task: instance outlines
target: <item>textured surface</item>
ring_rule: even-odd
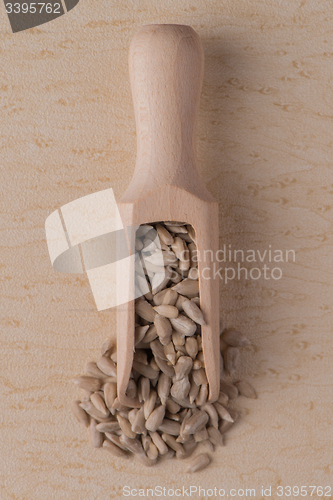
[[[332,14],[329,2],[309,0],[273,2],[231,0],[184,2],[165,1],[113,2],[82,0],[69,14],[41,27],[12,35],[2,5],[0,9],[1,53],[1,247],[1,436],[0,495],[4,500],[120,498],[125,485],[136,487],[199,485],[232,488],[256,487],[259,499],[261,485],[328,485],[333,475],[331,415],[332,385],[332,205],[333,181],[331,168],[332,124]],[[125,190],[133,171],[136,147],[134,118],[128,77],[127,56],[130,40],[140,25],[158,22],[189,24],[201,35],[205,52],[205,70],[198,129],[199,167],[207,187],[220,204],[220,248],[267,251],[265,263],[247,263],[247,267],[272,267],[267,256],[269,250],[295,250],[296,260],[276,264],[284,272],[281,279],[244,280],[244,275],[221,286],[221,310],[226,324],[244,329],[254,345],[243,353],[243,371],[259,392],[258,401],[239,399],[243,417],[227,439],[225,448],[215,453],[210,468],[189,478],[183,476],[185,464],[171,461],[147,470],[133,461],[118,461],[89,445],[85,429],[79,427],[69,411],[69,404],[78,393],[69,379],[82,371],[86,361],[97,357],[102,340],[115,330],[114,311],[96,311],[86,276],[57,274],[51,267],[45,241],[44,224],[46,217],[59,206],[82,196],[112,186],[118,199]]]

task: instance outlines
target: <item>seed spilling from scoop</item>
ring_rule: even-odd
[[[88,428],[93,447],[108,450],[114,457],[126,458],[133,453],[145,466],[151,466],[162,456],[186,460],[198,449],[200,453],[190,460],[186,469],[188,473],[197,472],[208,466],[212,458],[206,453],[223,444],[223,434],[233,427],[238,415],[234,409],[228,407],[229,401],[240,395],[250,398],[256,398],[255,389],[246,381],[237,379],[234,385],[229,378],[238,372],[240,347],[251,345],[248,339],[238,330],[227,330],[222,333],[221,351],[227,374],[221,373],[221,391],[217,402],[207,405],[208,387],[202,348],[201,327],[207,325],[200,307],[198,272],[190,272],[197,268],[195,231],[191,226],[173,221],[167,224],[163,223],[141,226],[137,232],[136,248],[140,250],[153,249],[146,277],[140,276],[141,280],[148,279],[153,284],[156,275],[160,275],[158,249],[154,241],[154,229],[160,239],[164,263],[169,270],[162,278],[162,287],[145,294],[136,300],[135,350],[131,375],[126,394],[130,397],[137,396],[143,407],[135,409],[121,405],[117,397],[117,359],[116,346],[112,340],[105,341],[102,348],[102,354],[97,363],[89,362],[86,366],[86,374],[73,380],[85,393],[83,400],[72,403],[72,410],[77,420]]]

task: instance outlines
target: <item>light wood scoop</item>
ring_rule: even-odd
[[[196,125],[203,75],[203,49],[199,36],[190,26],[176,25],[151,25],[141,28],[130,45],[129,65],[137,132],[137,159],[133,177],[128,188],[119,203],[119,210],[124,226],[132,226],[161,221],[183,221],[194,226],[197,240],[200,304],[207,326],[202,327],[202,339],[205,367],[209,385],[209,401],[213,402],[218,398],[220,373],[219,326],[219,280],[213,274],[218,246],[218,205],[209,193],[198,172],[195,147]],[[117,308],[117,362],[118,398],[123,405],[140,406],[138,399],[131,399],[125,395],[132,367],[134,348],[135,305],[133,301]]]

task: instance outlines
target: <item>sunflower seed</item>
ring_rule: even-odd
[[[102,422],[106,420],[105,414],[104,414],[98,410],[96,408],[91,401],[84,401],[79,404],[79,406],[87,413],[96,420],[100,422]]]
[[[223,406],[219,403],[216,402],[212,404],[215,408],[220,417],[224,420],[228,421],[232,423],[234,422],[234,420],[231,416],[228,410]]]
[[[171,377],[172,378],[175,374],[173,366],[169,365],[168,365],[166,361],[158,357],[155,357],[155,360],[158,366],[163,373],[169,377]]]
[[[180,432],[180,423],[176,421],[165,418],[164,418],[163,422],[159,425],[158,430],[165,433],[176,436],[178,436]]]
[[[193,454],[197,447],[197,443],[196,442],[193,438],[189,438],[183,445],[184,451],[186,453],[182,454],[181,454],[177,452],[176,453],[177,458],[184,459],[186,459]]]
[[[147,451],[147,455],[149,459],[154,460],[156,460],[158,457],[158,450],[154,443],[151,442]]]
[[[175,306],[176,303],[178,298],[178,294],[176,291],[169,288],[166,291],[166,292],[162,299],[162,304],[168,305]]]
[[[205,404],[207,400],[208,394],[208,385],[206,384],[204,384],[200,386],[200,390],[198,395],[195,401],[195,403],[197,406],[201,406]],[[194,371],[193,374],[195,373]]]
[[[73,380],[76,385],[81,389],[83,389],[89,392],[94,392],[99,390],[101,386],[101,380],[95,377],[82,375],[78,377]]]
[[[142,406],[137,412],[135,417],[134,421],[131,426],[132,431],[136,434],[143,434],[145,431],[145,425],[144,410]]]
[[[95,419],[93,418],[92,418],[90,423],[89,430],[91,442],[94,448],[98,448],[102,447],[104,439],[103,434],[99,432],[96,428],[97,423]]]
[[[153,354],[155,358],[157,357],[164,360],[165,361],[167,361],[167,358],[165,352],[164,347],[159,340],[160,339],[156,339],[150,343],[150,347]]]
[[[150,392],[149,397],[144,403],[143,408],[144,406],[144,416],[146,420],[147,420],[154,408],[156,402],[157,396],[157,394],[155,390],[153,388]]]
[[[198,411],[196,414],[192,415],[186,423],[183,430],[183,434],[193,434],[196,432],[200,431],[207,423],[209,419],[209,417],[207,413],[203,411]]]
[[[174,370],[176,375],[173,381],[177,381],[182,379],[189,374],[191,370],[193,365],[193,361],[191,357],[187,356],[181,356],[178,360],[174,367]]]
[[[147,300],[151,300],[152,298],[152,294],[150,290],[150,286],[147,278],[145,275],[144,277],[137,273],[135,277],[136,281],[136,283],[140,289],[141,293],[139,293],[135,296],[140,297],[144,296]],[[145,259],[144,263],[146,264],[147,260]]]
[[[175,306],[179,309],[177,310],[182,311],[183,309],[183,302],[187,300],[188,300],[188,298],[182,295],[178,295],[178,297]],[[171,290],[173,290],[172,288]],[[177,293],[176,291],[175,293]]]
[[[146,365],[142,363],[140,363],[134,360],[133,363],[133,369],[139,373],[141,375],[149,379],[154,379],[158,376],[158,372],[151,367],[150,365]]]
[[[164,289],[168,283],[170,279],[171,274],[172,274],[168,266],[163,272],[164,273],[157,273],[153,276],[152,283],[152,290],[154,294],[155,294]]]
[[[163,345],[167,345],[171,340],[172,331],[172,327],[170,321],[165,317],[158,314],[157,313],[154,319],[154,322],[158,336],[160,341]],[[176,319],[171,320],[175,322]]]
[[[198,346],[197,339],[194,337],[187,337],[185,341],[185,347],[188,354],[192,359],[195,359],[198,353]]]
[[[229,399],[227,395],[222,392],[220,392],[219,397],[217,401],[219,403],[225,406],[226,405],[228,404]]]
[[[175,227],[181,226],[185,226],[186,224],[186,222],[174,221],[166,221],[163,223],[167,226],[177,226]]]
[[[90,399],[93,404],[97,409],[99,411],[106,417],[109,415],[109,410],[106,408],[105,403],[103,399],[99,394],[95,393],[90,396]]]
[[[141,453],[136,455],[139,461],[144,465],[148,467],[150,467],[156,463],[156,460],[153,460],[147,457],[148,456],[144,453]]]
[[[179,313],[178,309],[174,306],[166,304],[162,304],[158,306],[155,306],[154,308],[155,312],[159,313],[158,314],[167,318],[175,318],[177,317]],[[155,325],[156,327],[156,322]]]
[[[177,269],[173,269],[172,273],[170,275],[170,279],[172,283],[176,284],[182,281],[183,277],[175,270]]]
[[[144,377],[140,377],[138,384],[138,394],[139,402],[141,403],[147,400],[149,396],[150,390],[150,382],[148,378]]]
[[[219,430],[211,426],[207,428],[209,438],[213,445],[222,446],[223,446],[223,439],[222,435]]]
[[[111,410],[115,410],[119,412],[127,410],[127,407],[121,404],[118,398],[119,397],[116,397],[112,406]]]
[[[142,342],[146,343],[145,344],[149,343],[155,339],[157,338],[157,333],[155,325],[153,324],[154,325],[150,325],[144,338]],[[145,347],[147,347],[146,345]]]
[[[167,289],[162,290],[154,295],[153,298],[153,302],[155,306],[160,306],[163,302],[164,297],[170,289],[167,288]]]
[[[124,451],[128,451],[128,449],[121,443],[120,438],[118,435],[112,434],[108,432],[105,432],[105,434],[106,438],[118,447],[122,449]],[[120,431],[121,433],[123,432],[121,431]]]
[[[82,424],[86,427],[89,427],[90,421],[89,415],[88,415],[80,405],[80,401],[75,401],[71,404],[71,408],[74,415],[78,421],[78,422]]]
[[[107,338],[103,343],[101,347],[101,355],[105,355],[106,353],[115,351],[116,349],[116,340],[113,338]]]
[[[147,420],[145,425],[148,430],[153,432],[157,430],[163,421],[165,413],[165,407],[166,406],[162,405],[152,411]]]
[[[199,443],[200,442],[204,440],[209,439],[208,431],[207,430],[205,426],[203,429],[194,433],[194,438],[195,442]]]
[[[176,399],[181,399],[179,400],[186,398],[190,390],[191,386],[187,375],[185,377],[178,381],[174,381],[170,392],[172,396]]]
[[[127,419],[123,417],[118,414],[117,417],[118,422],[121,429],[125,435],[132,439],[135,439],[136,435],[136,433],[132,431],[130,423]]]
[[[198,385],[207,385],[208,383],[205,371],[203,368],[201,368],[192,372],[193,381]]]
[[[214,452],[215,449],[213,444],[210,439],[206,439],[201,442],[202,445],[206,447],[209,451]]]
[[[184,311],[187,315],[190,318],[195,322],[205,327],[206,323],[204,319],[203,314],[199,307],[197,306],[193,300],[188,299],[184,301],[183,302],[182,306]]]
[[[160,370],[157,363],[156,364],[155,358],[152,358],[149,363],[153,370],[155,370],[157,374]],[[156,376],[158,377],[158,375]],[[156,379],[158,380],[158,378]]]
[[[163,440],[158,432],[153,432],[149,431],[149,433],[153,442],[155,445],[160,455],[164,455],[168,452],[168,448],[166,444]]]
[[[105,440],[103,444],[103,448],[112,454],[117,457],[127,457],[128,455],[125,451],[109,440]]]
[[[158,274],[160,274],[164,276],[165,271],[162,255],[160,255],[161,265],[157,265],[150,262],[150,257],[148,257],[144,259],[144,265],[149,275],[150,271],[151,272]],[[153,285],[152,288],[153,289],[154,289]]]
[[[182,445],[176,441],[176,439],[172,436],[166,433],[162,433],[162,438],[169,447],[175,451],[182,455],[185,454],[185,451]]]
[[[169,412],[174,414],[178,413],[181,407],[180,406],[180,405],[176,403],[173,399],[169,398],[166,402],[166,407]]]
[[[168,266],[173,267],[177,267],[178,265],[178,260],[175,254],[170,249],[162,251],[162,255],[165,268],[166,267]]]
[[[133,359],[138,362],[148,365],[147,355],[147,351],[144,349],[136,349],[136,351],[134,353]]]
[[[186,249],[183,253],[183,259],[181,260],[179,260],[179,268],[182,272],[187,271],[189,271],[190,266],[189,251],[187,250]],[[186,276],[188,277],[188,272]]]
[[[133,453],[138,454],[140,454],[145,453],[141,444],[137,439],[133,439],[129,438],[126,434],[122,434],[120,437],[120,443]]]
[[[222,435],[226,433],[233,425],[233,423],[226,420],[221,420],[219,424],[219,431]]]
[[[235,384],[238,389],[240,395],[241,395],[248,398],[256,399],[257,397],[256,391],[254,389],[250,384],[250,383],[245,380],[243,380]]]
[[[173,286],[172,289],[176,291],[180,294],[190,298],[197,296],[199,292],[199,283],[198,281],[187,278],[185,279],[179,283]]]
[[[174,241],[174,239],[166,228],[160,224],[157,224],[156,226],[156,230],[158,234],[159,237],[164,244],[168,245],[172,245]]]
[[[85,372],[87,376],[90,376],[95,378],[99,378],[101,379],[105,378],[105,374],[98,368],[95,362],[88,362],[85,367]]]
[[[184,435],[180,434],[176,439],[176,441],[182,444],[184,444],[190,440],[191,439],[193,439],[193,435]]]
[[[112,382],[109,382],[105,384],[103,389],[104,391],[105,402],[108,409],[111,410],[112,407],[117,395],[117,387],[116,383]]]
[[[176,353],[175,348],[173,342],[170,342],[170,343],[164,346],[163,348],[166,359],[173,365],[175,364],[176,360]]]
[[[199,393],[200,388],[193,380],[193,378],[192,377],[191,384],[191,388],[189,394],[189,399],[190,403],[193,403],[197,397]]]
[[[176,421],[177,421],[177,422],[182,420],[180,413],[176,414],[172,413],[167,410],[166,411],[165,418],[170,419]]]
[[[189,270],[188,274],[188,278],[194,280],[198,280],[199,278],[199,273],[198,268],[194,267],[191,267]],[[199,303],[195,300],[195,302],[199,307]],[[191,300],[197,299],[198,298],[194,298]],[[199,302],[199,300],[197,301]]]
[[[182,225],[176,225],[168,224],[168,230],[175,233],[187,233],[187,228]]]
[[[138,408],[133,408],[135,409],[130,410],[127,415],[127,419],[128,419],[132,427],[135,420],[137,414],[139,410]]]
[[[220,391],[227,395],[230,400],[236,399],[238,395],[238,391],[237,387],[233,384],[229,382],[221,381],[220,386]]]
[[[146,326],[139,326],[135,328],[135,340],[134,342],[135,346],[140,342],[142,341],[146,334],[149,328],[149,325],[144,325]]]
[[[166,375],[164,374],[166,373],[161,373],[157,384],[157,392],[159,397],[162,404],[163,405],[165,405],[169,395],[171,383],[171,378]]]
[[[212,426],[216,429],[218,429],[218,425],[219,421],[218,414],[216,408],[211,404],[206,404],[201,407],[202,410],[206,411],[209,416],[211,426]]]
[[[199,353],[198,351],[197,359],[201,361],[201,363],[204,363],[204,358],[203,353],[201,350]]]
[[[194,322],[189,318],[188,317],[183,315],[184,314],[179,314],[177,318],[171,318],[170,321],[171,324],[174,329],[179,332],[186,336],[192,336],[196,331],[196,326]]]
[[[190,461],[190,462],[186,470],[186,473],[192,473],[197,472],[202,470],[207,466],[208,466],[210,462],[210,458],[208,454],[204,453],[197,455]]]
[[[115,431],[120,429],[120,427],[118,421],[113,421],[109,422],[103,423],[98,423],[96,427],[96,428],[99,432],[106,433],[112,433]]]
[[[97,367],[104,373],[109,376],[117,376],[117,368],[115,363],[109,358],[105,356],[101,356],[99,360],[97,362]]]
[[[136,301],[135,308],[136,313],[142,318],[146,320],[146,321],[153,322],[156,314],[152,306],[145,300],[140,299]]]
[[[143,451],[144,450],[146,453],[149,448],[149,446],[151,442],[151,437],[147,435],[143,436],[142,436],[141,440],[142,440]]]
[[[178,346],[183,346],[185,343],[185,335],[179,332],[174,330],[172,333],[172,340],[173,344],[177,347]]]
[[[178,404],[185,409],[188,408],[195,408],[196,405],[193,403],[191,404],[188,398],[179,399],[175,398],[172,399]]]
[[[189,235],[192,240],[192,241],[196,243],[196,237],[195,230],[192,225],[187,225],[186,228]]]

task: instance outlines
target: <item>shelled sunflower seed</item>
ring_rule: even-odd
[[[200,306],[195,229],[183,222],[169,221],[139,227],[136,236],[135,249],[140,251],[144,268],[137,266],[137,289],[142,292],[135,305],[135,348],[132,370],[126,394],[130,398],[137,398],[142,406],[138,408],[127,407],[121,404],[117,397],[117,354],[115,342],[109,338],[103,344],[99,361],[86,363],[85,374],[73,380],[85,394],[81,401],[77,400],[72,405],[72,410],[77,420],[88,428],[92,445],[96,448],[104,449],[115,456],[127,458],[133,453],[145,466],[151,466],[162,457],[173,457],[184,460],[198,450],[199,454],[189,460],[186,471],[190,473],[201,470],[209,464],[211,459],[207,452],[223,445],[223,436],[234,424],[239,415],[228,403],[240,395],[251,398],[256,398],[256,392],[247,381],[237,379],[234,383],[229,379],[238,373],[241,347],[250,345],[249,340],[238,330],[223,330],[220,339],[222,365],[220,394],[218,400],[212,404],[207,403],[209,389],[205,369],[201,338],[201,327],[207,325]],[[161,262],[165,264],[165,273],[161,272]]]

